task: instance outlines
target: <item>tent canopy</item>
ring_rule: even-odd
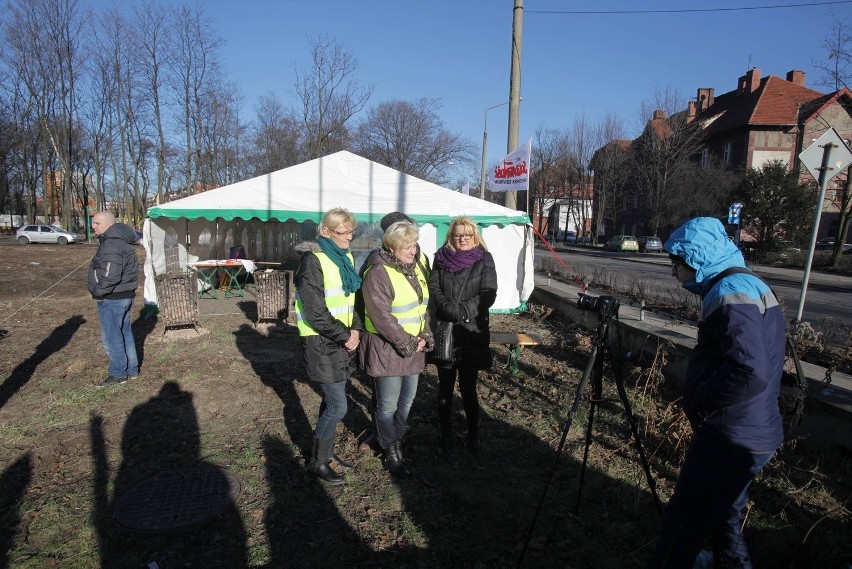
[[[523,307],[533,289],[532,234],[527,214],[469,196],[414,177],[343,150],[331,155],[151,208],[145,223],[146,270],[146,302],[157,303],[152,276],[178,269],[185,270],[188,264],[201,259],[220,258],[233,245],[243,245],[249,258],[267,261],[291,261],[299,258],[293,247],[301,242],[315,239],[315,229],[325,212],[335,207],[345,207],[354,215],[359,225],[351,247],[357,258],[381,244],[380,218],[392,211],[403,211],[419,225],[421,248],[430,258],[443,243],[452,218],[467,215],[481,227],[484,239],[497,264],[499,287],[495,310],[512,311]]]
[[[331,155],[151,208],[148,212],[149,218],[188,219],[226,220],[241,219],[312,221],[318,223],[325,212],[334,207],[345,207],[353,213],[359,223],[374,223],[390,211],[402,211],[421,224],[444,224],[450,218],[461,215],[469,215],[482,225],[529,223],[527,213],[513,210],[463,194],[401,172],[346,151],[342,151]]]

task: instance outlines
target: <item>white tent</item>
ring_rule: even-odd
[[[508,312],[523,309],[533,289],[533,245],[532,230],[527,214],[456,192],[344,151],[261,176],[150,208],[144,229],[147,258],[145,264],[145,302],[157,304],[154,276],[176,270],[185,270],[188,264],[200,260],[227,258],[231,247],[242,245],[249,260],[283,262],[286,268],[296,268],[300,258],[295,246],[302,242],[316,240],[316,227],[325,212],[334,207],[345,207],[355,215],[358,225],[351,247],[358,267],[369,251],[381,245],[381,230],[377,223],[388,212],[401,211],[414,219],[420,228],[420,246],[430,259],[443,243],[452,217],[464,215],[471,217],[481,228],[486,245],[494,257],[498,274],[498,295],[493,311]]]

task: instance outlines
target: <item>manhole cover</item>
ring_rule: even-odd
[[[114,518],[118,524],[131,531],[156,533],[183,529],[200,523],[223,512],[237,500],[243,490],[241,482],[232,472],[212,466],[203,466],[161,473],[132,487],[117,500],[114,512]]]

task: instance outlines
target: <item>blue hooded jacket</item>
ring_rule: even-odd
[[[785,324],[782,309],[769,287],[761,279],[746,273],[735,273],[710,285],[712,278],[730,267],[746,267],[740,251],[728,237],[720,221],[714,218],[705,217],[692,219],[674,231],[663,247],[666,251],[679,257],[696,271],[694,280],[683,284],[684,288],[702,296],[702,305],[698,325],[698,336],[684,383],[682,404],[696,434],[717,438],[722,443],[754,451],[769,451],[777,449],[783,440],[783,430],[778,405],[778,395],[785,356]]]

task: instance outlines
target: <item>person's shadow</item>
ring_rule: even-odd
[[[20,526],[21,518],[18,506],[32,478],[32,461],[31,456],[28,451],[3,471],[0,477],[0,569],[10,567],[9,553],[13,545]]]
[[[39,365],[49,357],[66,346],[77,331],[86,321],[82,315],[75,315],[68,318],[64,323],[57,327],[43,340],[39,344],[32,355],[18,365],[0,386],[0,408],[2,408],[15,393],[28,382]]]
[[[212,517],[208,516],[197,491],[181,492],[179,486],[185,483],[192,489],[193,479],[208,486],[206,491],[216,495],[216,490],[227,486],[230,480],[222,470],[200,459],[200,435],[191,393],[181,390],[178,383],[166,382],[157,395],[134,408],[125,422],[121,438],[122,461],[114,480],[112,496],[108,495],[109,471],[102,417],[93,415],[90,424],[94,478],[94,501],[93,522],[98,534],[101,567],[138,567],[155,561],[162,567],[203,567],[218,566],[239,568],[247,566],[246,532],[235,504],[231,501],[217,509],[220,513]]]
[[[302,463],[292,452],[291,447],[279,438],[267,436],[263,441],[267,484],[270,490],[271,502],[265,513],[264,519],[270,554],[269,569],[326,567],[330,568],[363,566],[376,567],[399,567],[392,552],[375,552],[359,535],[358,528],[352,527],[341,514],[335,502],[332,490],[306,476]],[[340,542],[347,544],[341,549]]]
[[[538,433],[529,427],[505,421],[497,406],[511,401],[517,388],[496,374],[480,375],[481,433],[485,454],[476,461],[464,447],[465,422],[457,389],[455,394],[453,428],[456,443],[449,458],[439,459],[435,454],[438,438],[437,415],[437,380],[432,372],[421,375],[417,396],[410,412],[405,457],[411,461],[412,478],[401,480],[387,478],[398,486],[402,499],[402,507],[412,526],[418,528],[427,547],[414,547],[401,541],[388,549],[398,566],[471,567],[514,567],[525,544],[527,548],[522,567],[641,567],[650,555],[659,522],[644,476],[638,473],[638,485],[625,483],[608,474],[598,458],[587,466],[579,513],[575,513],[579,489],[580,463],[571,456],[586,428],[585,419],[573,422],[569,443],[558,458],[556,453],[560,432]],[[617,440],[603,440],[597,427],[591,449],[593,458],[623,452],[638,464],[633,448],[621,442],[630,438],[628,426],[609,405],[596,424],[611,422],[606,428],[622,436]],[[564,403],[551,395],[543,393],[544,408],[562,417]],[[629,518],[633,534],[624,535],[616,521]],[[589,514],[606,510],[607,518]],[[541,511],[536,511],[543,496]]]
[[[298,383],[306,385],[321,397],[321,391],[317,384],[308,379],[305,371],[302,346],[296,328],[292,326],[276,326],[269,329],[267,334],[261,333],[251,325],[243,324],[234,334],[237,347],[253,369],[263,384],[272,388],[283,403],[283,419],[289,438],[300,450],[304,458],[310,457],[314,423],[318,417],[309,417],[303,408],[298,390]],[[359,405],[351,404],[343,421],[345,428],[353,435],[352,441],[369,426],[369,420],[361,410]],[[358,399],[358,392],[350,385],[347,389],[347,395],[352,399]],[[250,308],[243,306],[250,303],[239,303],[248,318],[251,314]]]
[[[131,325],[132,330],[137,351],[137,358],[139,363],[140,371],[144,362],[145,354],[145,339],[153,332],[158,322],[157,314],[152,312],[150,308],[143,306],[140,310],[139,314],[136,319]]]

